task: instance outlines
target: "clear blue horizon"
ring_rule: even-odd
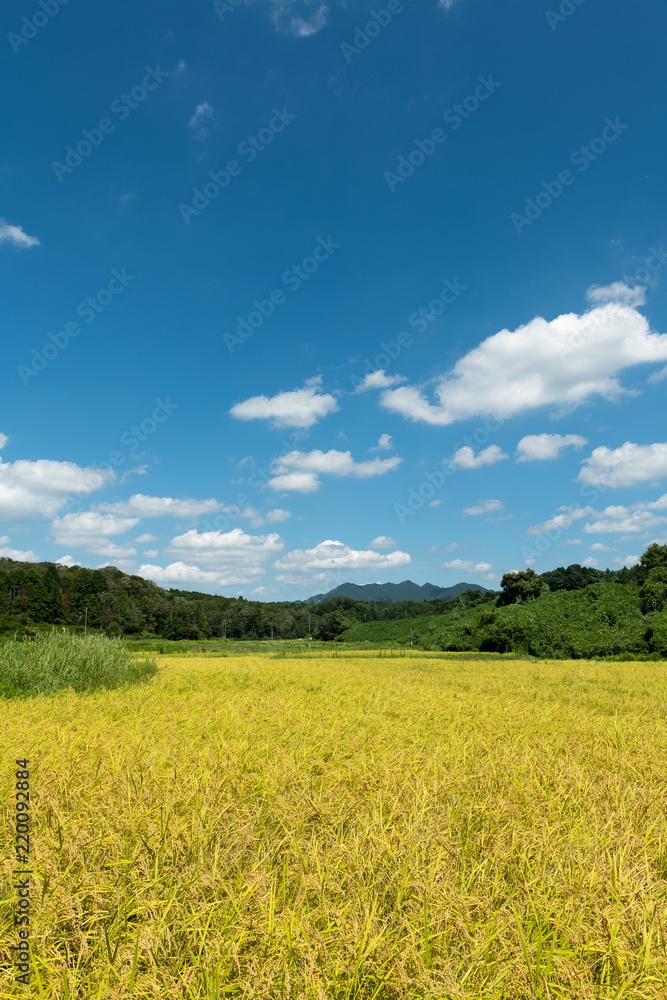
[[[11,95],[1,162],[0,259],[4,282],[0,432],[0,557],[118,567],[164,586],[268,600],[299,600],[346,582],[476,583],[497,590],[503,572],[578,563],[602,569],[633,565],[651,541],[667,541],[667,451],[662,404],[667,368],[665,117],[658,83],[667,11],[654,0],[629,8],[618,0],[536,5],[521,0],[509,11],[485,0],[332,4],[313,0],[215,0],[185,8],[169,0],[156,12],[121,1],[110,8],[47,0],[5,4],[2,82]]]

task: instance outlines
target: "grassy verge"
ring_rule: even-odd
[[[0,648],[0,696],[5,698],[41,694],[50,694],[70,687],[76,692],[105,688],[109,689],[136,682],[154,676],[157,671],[156,663],[150,660],[138,661],[130,654],[122,641],[98,635],[81,636],[70,632],[52,630],[48,633],[40,633],[33,638],[5,640]]]

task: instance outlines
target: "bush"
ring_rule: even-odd
[[[121,640],[98,635],[83,636],[54,630],[30,639],[9,639],[0,646],[0,696],[9,697],[32,694],[48,694],[71,687],[77,692],[99,689],[109,689],[136,682],[155,675],[158,666],[151,660],[136,662]]]

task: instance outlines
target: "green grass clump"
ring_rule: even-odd
[[[38,635],[31,639],[12,639],[4,642],[0,648],[0,696],[7,698],[35,694],[49,694],[68,688],[78,692],[102,688],[111,689],[156,675],[158,665],[152,660],[138,661],[133,658],[121,640],[98,635],[83,636],[54,630],[49,633]]]

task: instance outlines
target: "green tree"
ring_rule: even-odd
[[[500,583],[502,591],[496,601],[497,606],[504,606],[536,599],[544,592],[550,589],[542,578],[530,568],[524,571],[512,572],[504,574]]]

